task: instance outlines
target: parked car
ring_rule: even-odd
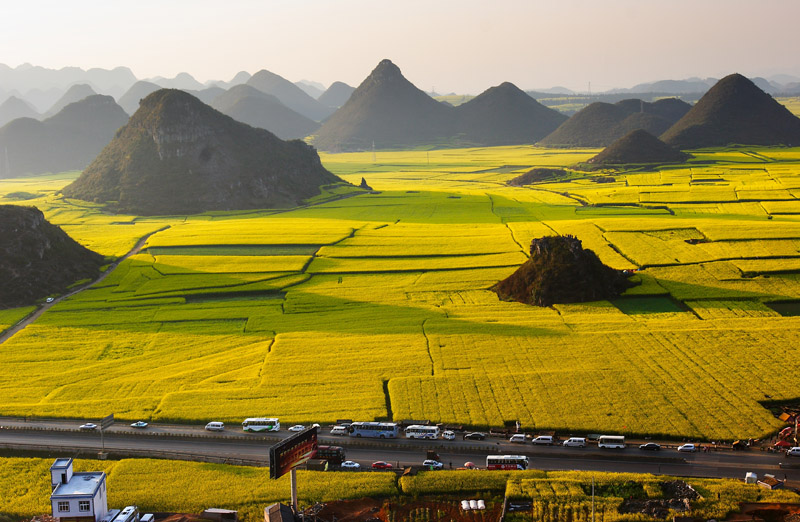
[[[205,430],[212,431],[224,431],[224,424],[223,422],[219,422],[213,421],[215,422],[210,422],[205,426]]]
[[[697,450],[696,444],[688,443],[682,445],[677,448],[677,451],[682,452],[696,452]]]
[[[526,442],[526,438],[524,434],[514,434],[509,438],[509,442],[514,443],[524,443]]]
[[[793,456],[800,456],[800,447],[791,447],[786,451],[786,455],[790,457]]]
[[[552,436],[537,436],[531,441],[535,445],[553,445],[554,440]]]
[[[578,437],[571,437],[563,442],[562,445],[566,447],[586,447],[586,438]]]
[[[464,441],[465,440],[483,440],[487,437],[485,433],[477,432],[471,432],[473,433],[468,433],[463,436]]]
[[[81,425],[80,425],[79,429],[85,431],[87,431],[96,430],[98,426],[96,424],[92,423],[86,423]]]
[[[288,431],[293,432],[300,432],[305,430],[307,428],[303,425],[301,425],[297,424],[299,425],[294,425],[288,428]]]
[[[330,431],[330,435],[342,436],[343,435],[348,435],[348,430],[346,426],[338,425],[333,427]]]
[[[447,440],[455,440],[455,434],[453,431],[447,430],[442,432],[442,439]]]
[[[359,470],[360,468],[360,464],[356,462],[348,460],[343,462],[342,462],[340,466],[343,470]]]
[[[392,469],[393,467],[391,463],[384,461],[377,461],[373,463],[372,464],[372,468],[375,469]]]
[[[423,466],[432,470],[441,470],[443,467],[443,463],[439,461],[430,459],[427,459],[423,462]]]
[[[641,444],[639,447],[640,450],[658,451],[661,450],[661,446],[657,443],[649,442],[650,443]]]
[[[140,429],[148,427],[148,423],[143,421],[138,421],[129,425],[131,426],[129,427]]]

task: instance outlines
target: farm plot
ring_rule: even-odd
[[[380,193],[356,196],[275,214],[257,211],[142,220],[134,216],[107,216],[92,204],[80,205],[41,194],[48,211],[73,230],[155,230],[142,253],[125,261],[101,283],[58,304],[0,348],[0,365],[11,370],[0,378],[0,415],[102,416],[112,409],[119,418],[196,422],[211,416],[231,423],[253,415],[280,415],[282,422],[332,422],[339,418],[376,419],[424,418],[482,427],[517,419],[526,427],[716,438],[761,437],[779,425],[759,401],[797,399],[795,347],[800,336],[800,319],[773,311],[769,304],[800,301],[800,222],[787,213],[768,220],[759,197],[781,194],[800,173],[800,155],[797,151],[770,162],[772,150],[702,151],[690,166],[629,174],[615,174],[615,183],[597,185],[588,178],[517,189],[503,183],[529,166],[570,165],[589,153],[510,147],[460,151],[413,151],[384,153],[395,163],[373,163],[371,155],[323,155],[330,168],[359,181],[362,176]],[[531,238],[572,233],[609,265],[623,270],[648,266],[633,276],[641,283],[616,300],[540,308],[500,301],[490,288],[526,261]],[[112,253],[134,237],[101,232],[92,239]],[[653,194],[664,195],[657,208],[643,206]]]

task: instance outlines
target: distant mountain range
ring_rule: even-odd
[[[93,95],[67,105],[55,115],[42,121],[31,118],[17,118],[0,128],[0,179],[25,175],[85,168],[111,139],[119,128],[126,123],[128,116],[111,96]]]

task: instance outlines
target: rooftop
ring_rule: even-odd
[[[59,458],[55,460],[50,469],[55,469],[64,468],[68,467],[70,463],[72,460],[72,458]]]
[[[51,496],[52,497],[62,496],[93,495],[101,483],[105,478],[105,472],[75,472],[67,484],[61,484],[56,487]]]

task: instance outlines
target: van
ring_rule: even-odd
[[[791,448],[786,451],[786,455],[789,456],[800,456],[800,447],[796,446]]]
[[[348,428],[342,425],[338,425],[333,427],[330,431],[330,435],[348,435]]]
[[[568,447],[586,447],[586,438],[578,437],[572,437],[563,442],[563,446]]]
[[[523,434],[517,433],[519,434],[514,434],[509,438],[509,442],[514,443],[525,443],[526,441],[525,435]]]
[[[553,437],[551,436],[547,436],[541,435],[543,436],[538,436],[533,439],[532,442],[533,444],[546,445],[552,445],[553,443]]]
[[[447,430],[442,432],[442,439],[447,440],[455,440],[455,434],[452,430]]]
[[[222,422],[209,422],[205,427],[206,430],[211,431],[224,431],[224,423]]]

